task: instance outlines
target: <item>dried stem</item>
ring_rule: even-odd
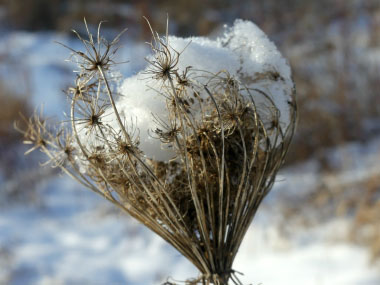
[[[70,89],[71,109],[69,124],[72,132],[67,136],[56,136],[53,130],[49,130],[38,114],[27,120],[28,128],[24,132],[25,142],[34,145],[27,153],[38,148],[47,155],[53,165],[59,167],[72,178],[106,199],[141,222],[172,245],[196,266],[201,274],[198,279],[186,281],[187,284],[212,284],[225,285],[230,281],[241,285],[232,268],[233,262],[245,234],[261,202],[272,187],[277,171],[283,162],[293,134],[296,122],[296,103],[293,95],[291,123],[284,129],[279,122],[279,110],[269,95],[259,88],[246,86],[223,70],[215,74],[189,67],[180,76],[177,66],[182,53],[176,51],[170,46],[168,32],[163,39],[151,28],[153,39],[150,45],[153,52],[152,58],[148,60],[150,66],[145,73],[161,83],[159,93],[166,102],[168,122],[154,115],[152,119],[159,125],[154,134],[156,139],[174,149],[176,156],[172,161],[159,161],[147,158],[139,147],[138,131],[127,125],[115,101],[115,93],[110,82],[110,71],[116,63],[112,60],[120,35],[110,42],[101,37],[99,24],[96,43],[85,22],[88,37],[87,41],[74,31],[85,47],[85,53],[70,48],[80,68],[74,87]],[[106,117],[111,115],[117,120],[117,128],[106,123]],[[258,96],[267,103],[257,111],[256,100]],[[266,112],[273,115],[269,119],[259,115]],[[251,81],[261,81],[260,74]]]

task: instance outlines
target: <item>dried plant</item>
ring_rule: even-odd
[[[23,131],[27,143],[35,143],[31,150],[38,148],[48,155],[49,161],[85,186],[108,200],[155,232],[179,251],[197,267],[201,273],[198,279],[185,281],[189,284],[227,284],[230,279],[236,284],[240,283],[232,268],[233,262],[245,234],[260,204],[273,185],[277,171],[282,164],[294,131],[296,115],[295,99],[291,103],[291,123],[284,129],[279,122],[279,110],[267,94],[258,88],[249,88],[225,71],[215,73],[188,68],[180,75],[176,66],[181,54],[170,46],[168,35],[161,37],[152,30],[153,38],[151,45],[153,55],[146,76],[162,82],[158,92],[167,103],[167,122],[155,114],[154,119],[158,126],[151,134],[155,139],[160,140],[163,146],[174,151],[176,157],[167,161],[159,161],[147,157],[139,147],[139,130],[132,124],[127,124],[126,119],[117,108],[115,102],[115,93],[110,82],[112,78],[111,69],[116,63],[112,59],[119,37],[110,42],[101,37],[98,29],[96,42],[86,25],[89,40],[77,35],[86,47],[86,53],[70,49],[80,68],[74,87],[70,89],[71,111],[69,123],[72,131],[65,131],[66,126],[58,130],[57,135],[48,130],[44,122],[36,115],[28,121],[28,129]],[[112,111],[117,121],[118,128],[108,125],[106,108]],[[256,74],[251,81],[259,81],[266,75]],[[259,111],[255,100],[258,96],[262,97]]]

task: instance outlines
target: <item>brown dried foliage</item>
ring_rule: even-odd
[[[233,261],[244,236],[261,202],[271,188],[277,171],[282,164],[294,131],[296,111],[293,107],[293,121],[285,131],[277,124],[279,113],[276,107],[266,94],[244,86],[224,71],[215,74],[197,71],[197,78],[193,77],[190,66],[183,75],[178,74],[177,65],[180,54],[170,47],[167,36],[162,38],[154,32],[151,46],[154,54],[154,60],[149,61],[151,66],[147,73],[154,78],[162,81],[161,93],[167,102],[168,122],[155,118],[159,126],[152,135],[161,141],[165,147],[171,147],[176,153],[175,159],[165,162],[148,159],[139,149],[138,131],[127,125],[116,106],[110,80],[109,69],[114,63],[110,57],[119,37],[111,42],[105,41],[98,33],[96,42],[87,28],[89,40],[79,37],[87,49],[87,54],[72,50],[74,56],[78,57],[81,71],[71,94],[71,132],[58,131],[58,137],[50,133],[43,122],[36,115],[29,123],[29,127],[24,133],[27,141],[35,141],[33,149],[39,148],[49,156],[51,162],[82,184],[105,198],[141,222],[172,245],[195,265],[202,272],[199,278],[187,282],[191,284],[227,284],[229,279],[238,282],[232,269]],[[269,123],[261,118],[255,104],[255,96],[267,97],[267,107],[273,116]],[[118,122],[119,130],[113,129],[102,121],[105,106],[112,108]],[[81,128],[95,133],[99,141],[93,145],[82,140]],[[199,76],[208,84],[199,84]]]

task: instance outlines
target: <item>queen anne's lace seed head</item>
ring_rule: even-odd
[[[153,54],[147,58],[149,66],[136,76],[126,80],[121,90],[125,97],[115,100],[115,91],[110,83],[111,71],[115,64],[113,58],[119,37],[109,42],[100,37],[100,27],[95,41],[86,24],[88,40],[76,33],[85,48],[85,53],[69,48],[77,59],[80,70],[74,86],[68,92],[71,103],[70,119],[67,123],[72,132],[60,131],[56,134],[47,128],[45,123],[36,113],[28,122],[28,127],[24,132],[25,142],[34,145],[27,153],[38,148],[47,154],[52,165],[61,167],[66,173],[134,217],[170,243],[200,270],[202,276],[188,284],[227,284],[228,280],[236,278],[232,264],[245,233],[260,203],[271,188],[278,170],[283,162],[295,128],[296,110],[295,94],[289,68],[282,57],[261,31],[251,23],[239,21],[223,37],[215,42],[201,38],[195,38],[190,41],[169,36],[161,37],[152,30],[153,39],[150,44]]]

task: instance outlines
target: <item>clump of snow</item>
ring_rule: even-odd
[[[247,21],[237,20],[232,27],[227,28],[223,36],[214,40],[202,37],[182,38],[169,36],[169,44],[171,48],[180,53],[179,61],[177,66],[179,75],[185,72],[188,67],[192,67],[191,71],[194,77],[205,72],[215,73],[225,71],[249,88],[255,88],[269,95],[274,104],[280,112],[280,125],[285,131],[291,122],[290,106],[288,102],[292,102],[293,83],[290,68],[287,62],[282,56],[275,46],[261,30],[254,23]],[[170,149],[164,149],[159,139],[152,137],[152,131],[158,127],[154,116],[159,117],[163,122],[168,121],[168,115],[165,98],[157,92],[162,85],[162,81],[149,77],[146,73],[148,67],[130,78],[125,79],[119,91],[123,95],[117,102],[118,111],[138,130],[140,148],[148,158],[164,161],[174,158],[174,151]],[[271,120],[268,111],[268,99],[255,95],[254,99],[259,113],[263,119]],[[119,129],[112,110],[109,108],[106,121],[115,129]],[[207,83],[199,79],[201,84]],[[260,114],[260,109],[265,110]]]

